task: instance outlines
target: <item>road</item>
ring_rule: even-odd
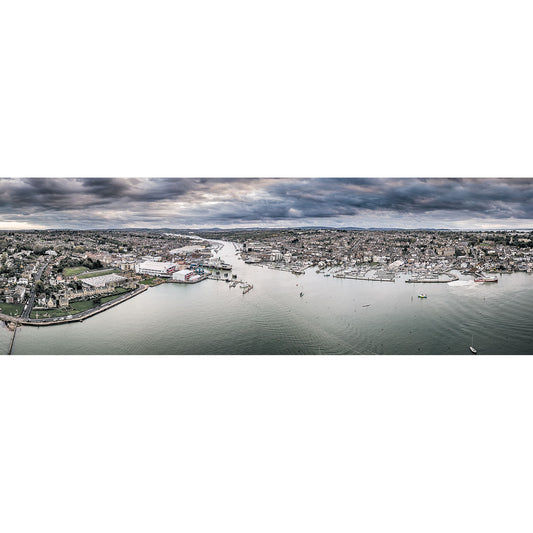
[[[36,284],[40,279],[43,272],[50,262],[50,260],[44,264],[37,273],[33,282],[32,287],[28,301],[23,311],[20,316],[21,319],[28,319],[29,317],[35,301],[36,291]]]

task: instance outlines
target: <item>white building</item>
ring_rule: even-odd
[[[113,273],[111,274],[83,279],[82,282],[83,286],[87,286],[91,288],[102,288],[111,284],[119,284],[128,280],[124,277]]]
[[[404,261],[402,260],[396,260],[389,265],[389,269],[394,270],[398,269],[400,267],[404,264]]]
[[[185,269],[174,272],[172,275],[172,280],[180,282],[193,282],[199,279],[201,276],[195,273],[195,271],[188,269]]]
[[[154,276],[171,277],[174,271],[180,267],[176,263],[170,262],[164,262],[144,261],[144,262],[136,264],[135,269],[136,273],[149,275]]]
[[[270,257],[270,261],[280,261],[283,259],[283,255],[280,251],[276,250],[272,250]]]

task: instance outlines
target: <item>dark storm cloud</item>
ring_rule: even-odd
[[[287,180],[277,184],[271,188],[271,193],[287,210],[292,209],[303,217],[329,217],[353,215],[367,211],[382,211],[415,214],[446,211],[451,214],[455,212],[468,212],[484,217],[496,217],[533,218],[533,179],[413,179],[341,179],[309,179],[292,182]]]
[[[8,209],[29,207],[62,211],[77,208],[123,204],[134,202],[146,203],[184,199],[195,200],[201,199],[203,195],[233,189],[234,182],[238,180],[238,190],[243,191],[256,185],[258,181],[251,179],[196,179],[174,178],[33,178],[0,180],[0,209]]]
[[[28,178],[0,180],[0,221],[41,225],[47,227],[113,227],[143,225],[152,226],[259,224],[271,222],[292,224],[328,219],[337,223],[348,220],[385,216],[399,218],[413,216],[437,220],[449,220],[471,218],[487,220],[533,219],[533,179],[510,179],[344,178],[223,178]]]

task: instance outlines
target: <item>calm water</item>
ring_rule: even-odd
[[[165,284],[154,288],[120,305],[80,323],[41,328],[25,327],[18,329],[13,354],[468,354],[472,335],[479,354],[533,354],[533,276],[525,273],[499,276],[498,284],[475,284],[471,278],[452,284],[407,284],[401,279],[392,284],[325,277],[311,269],[301,276],[245,264],[236,257],[233,245],[227,243],[217,255],[234,266],[233,272],[254,285],[254,289],[244,296],[240,287],[232,288],[225,282],[209,280],[193,285]],[[7,353],[11,333],[4,326],[0,330],[0,351]],[[427,300],[416,297],[421,292],[428,294]]]

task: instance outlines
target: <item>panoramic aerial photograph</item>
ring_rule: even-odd
[[[531,311],[533,304],[533,179],[509,178],[5,178],[0,180],[0,350],[7,355],[71,354],[312,355],[450,355],[533,354]]]

